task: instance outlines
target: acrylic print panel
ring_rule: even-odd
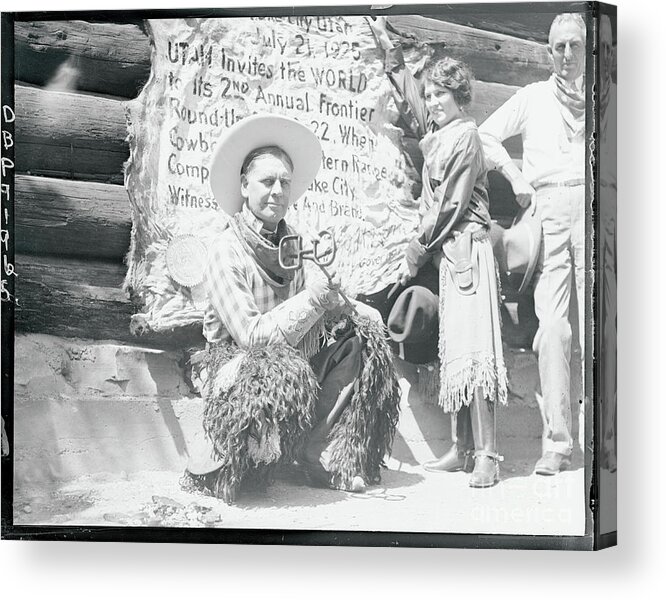
[[[438,363],[411,364],[404,348],[394,347],[400,383],[400,421],[380,482],[359,493],[314,487],[296,463],[283,464],[266,490],[247,490],[231,505],[181,488],[181,477],[202,428],[203,401],[195,386],[191,348],[201,349],[201,323],[206,302],[205,286],[195,280],[177,280],[167,261],[170,247],[186,276],[196,274],[198,251],[226,231],[227,222],[210,190],[210,159],[219,135],[237,121],[259,111],[291,116],[313,130],[322,144],[322,167],[311,187],[286,217],[289,222],[308,233],[330,226],[338,242],[337,268],[348,296],[361,295],[381,308],[421,219],[423,146],[387,75],[383,57],[365,15],[249,14],[230,18],[178,15],[111,21],[94,12],[76,21],[17,21],[15,26],[17,139],[17,268],[19,272],[14,378],[14,525],[181,527],[258,530],[447,533],[583,536],[587,530],[584,418],[579,412],[584,370],[574,312],[570,402],[571,466],[551,477],[533,473],[542,452],[543,421],[536,393],[544,389],[532,343],[538,326],[532,291],[519,296],[520,274],[502,274],[502,342],[508,378],[508,403],[496,410],[496,449],[502,456],[499,483],[486,489],[472,489],[468,472],[432,473],[422,465],[444,454],[452,444],[451,418],[437,405]],[[554,12],[501,10],[402,15],[389,11],[388,27],[391,43],[403,45],[406,67],[420,79],[424,70],[447,54],[468,64],[474,73],[472,102],[464,113],[479,126],[515,95],[546,86],[553,70],[546,46]],[[491,218],[507,228],[519,211],[510,186],[498,172],[491,172],[488,187]],[[554,90],[549,98],[554,113],[543,125],[548,144],[561,146],[560,162],[571,142],[564,124],[567,94],[558,106]],[[512,134],[503,144],[511,159],[527,173],[534,139]],[[40,208],[39,197],[52,199],[61,235],[31,219]],[[570,194],[572,188],[542,186],[538,193]],[[574,154],[572,170],[585,172],[585,154]],[[183,336],[187,327],[196,329],[197,340]],[[182,246],[185,235],[197,243]]]

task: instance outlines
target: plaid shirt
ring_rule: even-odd
[[[279,296],[261,273],[255,261],[244,249],[233,229],[229,227],[211,249],[206,280],[207,284],[208,304],[204,317],[203,333],[208,342],[216,343],[234,340],[241,348],[285,341],[295,347],[315,322],[324,314],[324,310],[313,305],[304,286],[305,282],[303,270],[297,271],[286,292],[282,287]],[[264,224],[244,206],[241,213],[247,224],[260,234]]]

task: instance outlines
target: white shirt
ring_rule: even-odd
[[[505,139],[521,134],[523,142],[523,162],[522,169],[525,179],[533,186],[548,182],[560,182],[585,178],[585,133],[570,140],[561,114],[561,105],[554,92],[554,75],[549,80],[530,84],[521,89],[490,116],[479,128],[485,156],[489,167],[499,169],[512,160],[502,144]],[[581,78],[576,83],[580,90]]]

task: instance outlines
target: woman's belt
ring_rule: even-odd
[[[489,228],[477,222],[467,222],[453,229],[447,240],[452,238],[455,239],[464,234],[469,233],[473,241],[482,241],[489,238]]]
[[[444,260],[440,261],[440,268],[443,261],[446,265],[458,292],[463,295],[471,295],[475,293],[479,283],[479,266],[478,257],[479,247],[473,242],[479,242],[490,239],[488,229],[475,223],[465,226],[462,231],[454,231],[452,235],[445,240],[442,246],[442,253]]]
[[[562,181],[554,182],[544,182],[533,185],[534,189],[538,191],[538,190],[550,188],[573,187],[584,185],[586,183],[585,179],[573,179],[571,180]]]

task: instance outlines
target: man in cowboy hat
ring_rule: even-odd
[[[586,29],[584,19],[578,14],[558,14],[550,28],[548,49],[555,71],[549,80],[531,84],[521,89],[479,127],[485,155],[490,167],[497,169],[511,183],[518,204],[540,215],[542,227],[541,251],[536,268],[534,289],[535,311],[540,322],[533,346],[538,356],[541,392],[537,396],[540,405],[544,429],[542,455],[536,464],[535,472],[542,475],[553,475],[569,466],[573,445],[571,430],[570,381],[572,328],[569,318],[570,300],[575,297],[578,308],[577,324],[581,351],[584,347],[585,267],[585,100],[584,81]],[[502,145],[504,139],[522,134],[523,148],[522,172],[511,159]]]
[[[341,311],[340,281],[329,266],[330,279],[318,272],[305,276],[303,269],[289,270],[280,259],[279,245],[283,236],[295,234],[284,219],[289,206],[305,192],[318,172],[322,155],[319,140],[307,127],[295,120],[277,115],[259,114],[244,119],[225,132],[218,145],[211,167],[211,186],[217,202],[230,218],[229,226],[210,250],[207,278],[209,304],[204,317],[204,334],[211,349],[228,343],[243,351],[275,345],[277,353],[287,345],[300,351],[299,355],[309,360],[317,379],[318,391],[311,426],[298,458],[311,482],[360,492],[379,467],[379,463],[368,466],[361,458],[372,441],[362,440],[363,448],[352,443],[340,451],[340,437],[345,435],[345,423],[333,430],[343,414],[354,401],[362,369],[362,341],[358,335],[345,335],[322,349],[325,315]],[[277,439],[285,433],[270,427],[278,418],[266,415],[278,402],[291,400],[270,397],[262,414],[269,427],[256,436],[253,458],[257,464],[280,455],[289,441]],[[226,457],[214,450],[209,431],[200,448],[191,451],[187,474],[205,483]],[[269,385],[258,386],[257,396],[288,393],[273,384],[296,367],[291,364],[277,365],[272,362]],[[208,372],[209,389],[222,387],[236,376],[230,361],[215,372]],[[374,442],[381,460],[391,430],[387,439]],[[306,414],[296,427],[300,436],[302,423],[311,419]],[[234,492],[226,495],[225,500],[234,501]],[[231,452],[243,452],[236,445]]]

